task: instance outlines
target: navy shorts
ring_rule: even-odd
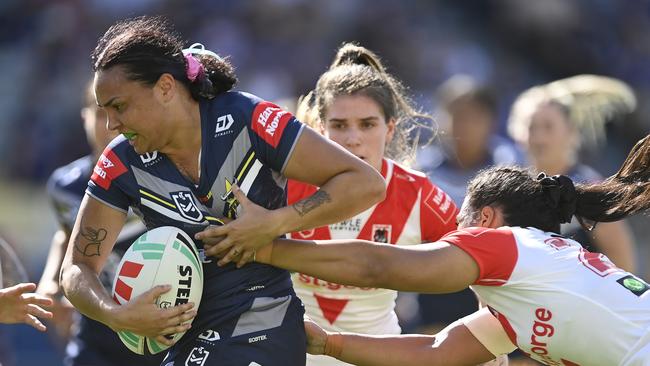
[[[290,295],[276,298],[268,297],[260,297],[255,299],[250,310],[242,314],[238,318],[218,324],[209,329],[205,329],[198,337],[173,348],[163,363],[164,366],[304,366],[306,361],[306,339],[303,320],[304,310],[302,303],[296,296]]]
[[[69,343],[66,348],[66,355],[64,362],[64,366],[122,366],[127,365],[150,366],[159,366],[163,359],[165,353],[153,355],[139,355],[129,350],[121,341],[115,332],[103,324],[86,317],[82,316],[80,322],[80,332]]]

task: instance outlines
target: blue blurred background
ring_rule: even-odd
[[[426,111],[435,112],[433,93],[443,80],[457,73],[468,74],[497,91],[500,133],[504,134],[508,111],[516,95],[530,86],[583,72],[617,77],[632,85],[640,102],[636,112],[618,123],[607,125],[608,142],[582,152],[582,158],[604,175],[611,175],[635,141],[650,131],[650,111],[645,101],[650,93],[650,2],[638,0],[546,0],[542,1],[496,0],[491,1],[289,0],[231,1],[223,0],[172,1],[136,0],[4,0],[0,2],[0,207],[0,234],[12,244],[27,267],[31,280],[38,282],[56,224],[43,187],[48,175],[56,168],[88,153],[79,113],[85,84],[91,76],[89,55],[100,35],[116,20],[144,14],[165,14],[189,43],[198,42],[223,55],[230,55],[240,80],[238,88],[271,100],[291,100],[311,89],[332,58],[337,47],[344,41],[357,41],[380,54],[392,73],[407,85],[417,105]],[[9,333],[16,365],[60,365],[60,352],[49,337],[25,326],[1,327]],[[641,275],[648,275],[647,237],[639,222],[633,222],[639,248]]]

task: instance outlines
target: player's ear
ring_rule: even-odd
[[[163,103],[167,103],[172,100],[175,94],[176,89],[177,85],[175,78],[171,74],[167,73],[163,73],[159,78],[153,88],[154,89],[154,93]]]

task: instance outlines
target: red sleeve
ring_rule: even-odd
[[[470,255],[475,260],[479,267],[479,276],[477,280],[474,284],[488,286],[502,286],[510,277],[516,264],[518,257],[518,252],[515,238],[510,229],[506,228],[495,229],[483,228],[468,228],[452,232],[442,238],[441,241],[447,242],[462,249]]]
[[[422,189],[422,199],[420,207],[420,225],[422,233],[422,242],[431,242],[439,240],[442,236],[457,228],[456,217],[458,213],[458,209],[449,195],[435,185],[428,179],[424,177]]]
[[[301,200],[314,194],[318,189],[318,187],[305,183],[289,179],[287,185],[287,205],[291,205]]]

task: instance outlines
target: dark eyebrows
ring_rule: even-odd
[[[103,105],[98,102],[97,101],[97,106],[101,108],[105,108],[111,105],[118,97],[116,96],[110,99],[105,103]]]

